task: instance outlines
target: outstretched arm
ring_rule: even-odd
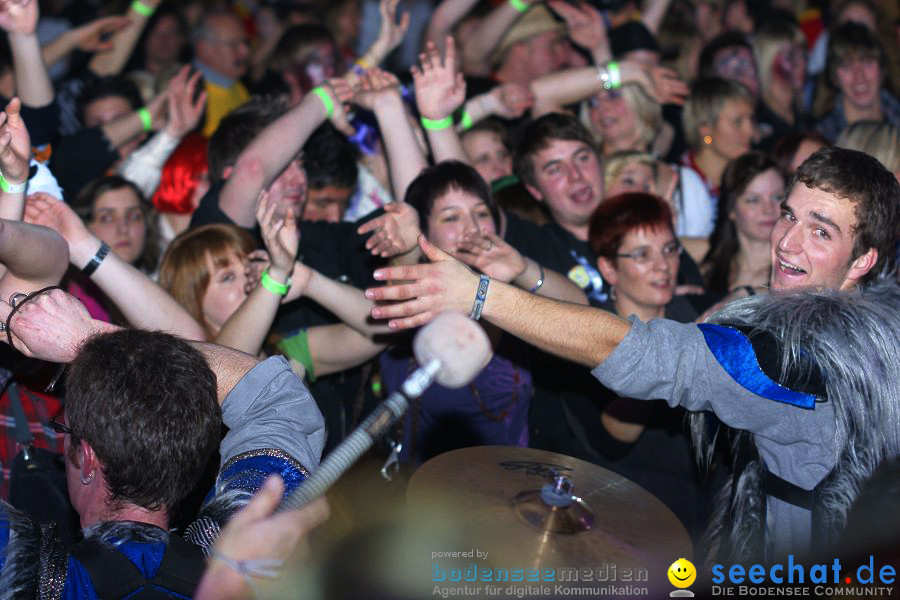
[[[604,361],[624,338],[631,326],[628,321],[601,309],[550,300],[497,281],[491,281],[481,317],[540,349],[585,365],[594,366]],[[422,326],[441,311],[450,310],[470,314],[479,284],[479,276],[464,265],[430,244],[422,237],[419,242],[422,250],[432,262],[427,264],[379,269],[374,278],[381,280],[403,280],[403,284],[372,288],[366,291],[367,298],[378,301],[404,301],[397,304],[375,307],[372,312],[373,318],[390,318],[389,326],[396,329]]]
[[[102,52],[112,50],[113,44],[107,37],[129,24],[128,16],[111,16],[97,19],[79,27],[68,30],[42,48],[42,53],[45,64],[50,68],[77,48],[85,52]]]
[[[91,275],[91,279],[115,304],[132,325],[140,328],[165,331],[188,339],[201,340],[205,339],[202,328],[179,303],[142,272],[122,260],[111,250]],[[82,269],[96,256],[101,246],[100,240],[90,233],[79,218],[67,204],[44,193],[29,195],[24,216],[28,222],[49,227],[59,233],[68,242],[70,263],[77,268]]]
[[[490,56],[502,39],[506,32],[522,15],[514,6],[512,2],[505,1],[497,5],[495,9],[482,20],[472,33],[463,50],[462,62],[464,72],[473,75],[488,75],[490,71]],[[531,0],[523,0],[521,4],[528,5],[532,4]]]
[[[315,93],[309,93],[295,106],[264,129],[239,156],[231,174],[222,190],[219,200],[221,209],[236,224],[243,227],[251,227],[255,224],[256,199],[298,155],[309,136],[329,115],[324,100]],[[342,79],[335,79],[320,88],[328,96],[332,109],[332,119],[343,114],[342,103],[353,97],[350,88]]]
[[[452,35],[453,30],[457,23],[463,19],[478,2],[478,0],[443,0],[433,11],[425,34],[424,43],[433,43],[439,52],[443,53],[445,49],[444,45],[448,36]]]

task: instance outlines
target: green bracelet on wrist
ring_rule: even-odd
[[[334,102],[326,89],[322,86],[318,86],[312,90],[312,93],[319,97],[323,104],[326,111],[326,117],[330,118],[332,116],[334,109]]]
[[[422,116],[420,119],[422,125],[426,130],[435,131],[443,130],[453,126],[453,120],[452,116],[448,116],[442,119],[433,120]]]
[[[148,132],[152,130],[153,126],[151,113],[147,107],[142,107],[136,111],[140,119],[144,131]]]
[[[155,11],[155,7],[149,6],[140,0],[134,0],[130,6],[131,10],[140,15],[145,17],[149,17],[153,15]]]
[[[517,12],[522,13],[526,12],[529,8],[528,4],[522,0],[508,0],[509,3]]]
[[[13,183],[6,179],[2,172],[0,172],[0,188],[4,193],[13,194],[25,192],[27,185],[27,181],[22,183]]]
[[[284,296],[288,293],[291,285],[291,279],[289,278],[285,283],[281,283],[272,278],[269,274],[267,268],[262,275],[260,283],[264,288],[275,295]]]
[[[474,123],[473,119],[468,111],[464,111],[461,118],[460,126],[463,130],[467,130],[473,127]]]

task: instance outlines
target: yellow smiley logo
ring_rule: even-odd
[[[689,561],[683,558],[679,558],[668,568],[668,577],[670,582],[674,587],[681,588],[686,588],[695,582],[697,572],[693,564]]]

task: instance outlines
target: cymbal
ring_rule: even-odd
[[[611,564],[623,567],[667,568],[676,558],[693,556],[689,534],[675,515],[657,498],[633,482],[611,471],[587,462],[559,454],[534,449],[498,446],[465,448],[442,454],[428,461],[413,474],[407,492],[408,505],[412,508],[443,506],[444,518],[456,519],[469,532],[478,532],[476,543],[514,561],[527,560],[528,567],[596,567],[600,564]],[[573,486],[571,492],[559,491],[553,477],[564,476]],[[560,497],[569,501],[560,503],[553,499]]]

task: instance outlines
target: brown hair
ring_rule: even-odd
[[[159,283],[165,289],[201,324],[208,339],[212,338],[213,334],[203,314],[202,303],[212,275],[209,271],[207,260],[208,255],[216,267],[223,266],[232,252],[245,257],[257,247],[250,234],[236,226],[223,224],[211,224],[186,231],[175,238],[169,246],[162,260],[159,275]]]

